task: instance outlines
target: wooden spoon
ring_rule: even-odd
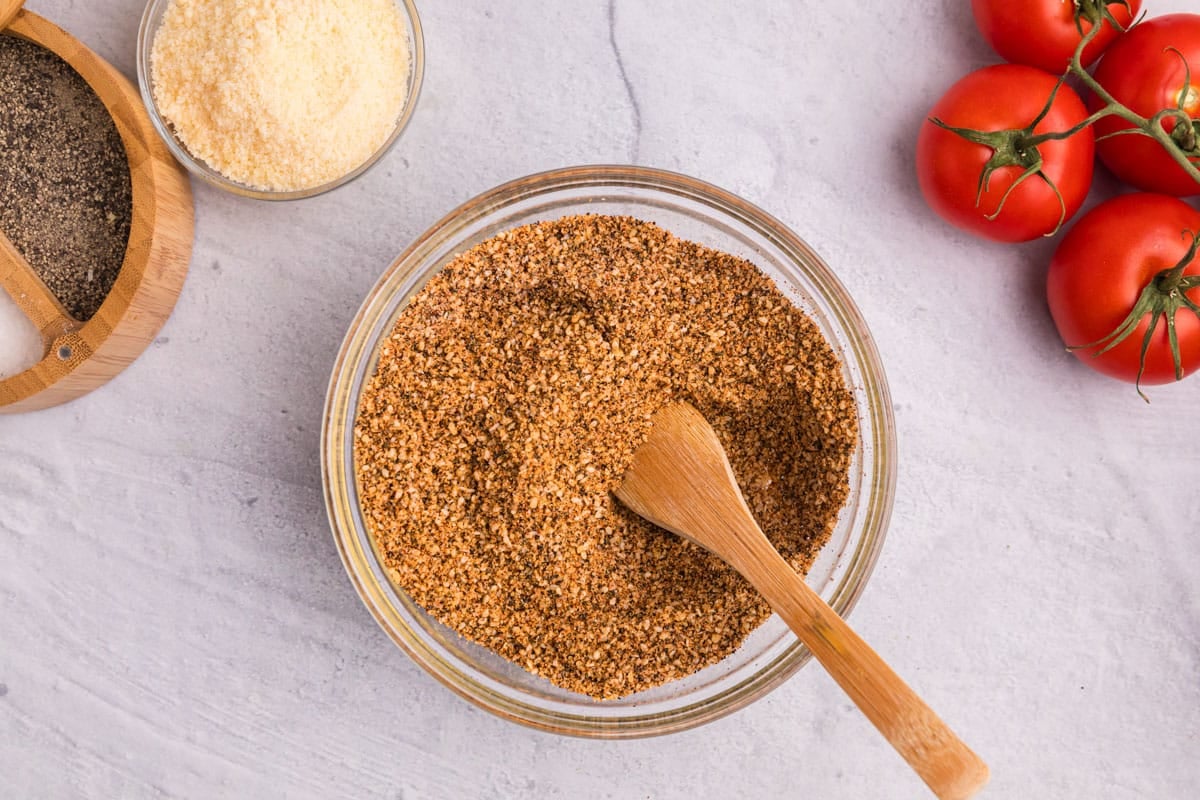
[[[615,495],[622,503],[642,517],[715,553],[745,577],[763,596],[863,712],[941,800],[967,800],[988,782],[989,769],[842,619],[804,581],[777,552],[758,527],[744,501],[721,444],[704,417],[690,404],[676,403],[656,413],[648,439],[638,450]]]
[[[71,317],[61,303],[22,256],[4,233],[0,230],[0,290],[7,290],[16,304],[39,330],[44,341],[48,343],[60,337],[78,330],[83,324]]]
[[[21,9],[24,0],[0,0],[0,31],[7,27]]]

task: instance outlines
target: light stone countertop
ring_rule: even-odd
[[[176,311],[149,350],[111,385],[62,408],[0,419],[0,798],[655,798],[921,799],[925,789],[815,664],[751,707],[705,727],[663,738],[615,743],[570,739],[524,729],[475,709],[418,669],[378,628],[347,580],[327,527],[318,462],[319,420],[332,361],[352,315],[380,273],[410,241],[457,204],[501,182],[543,169],[583,163],[636,163],[688,173],[738,193],[787,223],[825,257],[856,299],[874,334],[890,379],[901,449],[894,520],[876,571],[851,622],[991,764],[994,780],[982,797],[1002,799],[1194,798],[1200,782],[1200,378],[1151,390],[1147,407],[1128,385],[1100,378],[1063,351],[1045,307],[1043,275],[1054,244],[990,245],[949,228],[924,208],[912,172],[915,132],[928,107],[957,76],[995,60],[973,26],[967,0],[907,3],[434,1],[420,3],[428,53],[426,82],[415,117],[397,147],[361,180],[328,195],[290,204],[255,203],[195,185],[196,239],[190,274]],[[132,78],[139,0],[30,0],[28,7],[69,29]],[[1146,0],[1151,13],[1195,10],[1194,0]],[[1102,176],[1093,198],[1113,192]]]

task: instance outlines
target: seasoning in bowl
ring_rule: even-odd
[[[111,115],[85,80],[58,55],[29,40],[0,34],[0,229],[69,313],[80,322],[90,320],[110,292],[123,263],[132,226],[132,185],[125,149]]]
[[[736,573],[714,557],[626,511],[611,495],[659,407],[685,399],[703,411],[722,439],[748,504],[764,530],[794,568],[804,573],[829,536],[848,493],[847,475],[857,438],[857,412],[837,357],[816,326],[751,262],[679,238],[652,224],[625,217],[577,216],[515,228],[486,240],[448,263],[400,313],[359,400],[354,432],[355,474],[363,515],[381,562],[394,583],[451,629],[561,687],[602,699],[628,695],[693,673],[731,654],[770,613],[765,603]]]
[[[352,172],[380,150],[395,130],[407,97],[411,56],[405,19],[395,0],[170,0],[154,38],[150,58],[152,94],[159,111],[187,151],[230,180],[261,191],[290,192],[321,186]]]

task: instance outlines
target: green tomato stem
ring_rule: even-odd
[[[1181,108],[1165,109],[1149,118],[1139,115],[1116,100],[1082,65],[1082,52],[1099,33],[1101,25],[1094,21],[1091,28],[1083,35],[1069,63],[1067,72],[1076,78],[1102,102],[1102,107],[1088,118],[1092,122],[1107,116],[1118,116],[1134,128],[1129,132],[1148,136],[1156,141],[1181,168],[1200,185],[1200,169],[1193,160],[1198,157],[1188,155],[1196,146],[1196,137],[1192,119]],[[1177,121],[1177,127],[1184,124],[1189,133],[1182,145],[1162,127],[1163,120],[1174,117]],[[1106,7],[1100,12],[1115,27],[1120,27]],[[1190,73],[1185,60],[1185,88],[1190,85]],[[1088,0],[1082,3],[1077,0],[1077,8],[1094,5],[1094,0]]]
[[[990,132],[953,128],[936,119],[930,121],[967,139],[992,148],[993,152],[980,179],[981,192],[992,172],[1002,166],[1021,166],[1025,172],[1021,181],[1036,173],[1044,178],[1037,146],[1044,142],[1069,138],[1105,117],[1117,116],[1131,127],[1109,135],[1145,135],[1157,142],[1181,168],[1200,186],[1200,134],[1196,124],[1183,108],[1187,92],[1182,92],[1176,108],[1164,109],[1148,118],[1136,113],[1115,99],[1083,66],[1082,54],[1100,33],[1105,22],[1120,30],[1126,30],[1113,16],[1108,6],[1118,4],[1130,8],[1124,0],[1073,0],[1076,11],[1076,28],[1083,34],[1064,72],[1038,116],[1024,129]],[[1064,80],[1072,76],[1101,101],[1101,107],[1080,122],[1065,131],[1053,131],[1034,134],[1033,129],[1048,113]],[[1185,58],[1185,89],[1190,87],[1191,73]],[[1010,157],[1014,151],[1031,153],[1031,158],[1019,159]],[[1162,123],[1169,118],[1177,122],[1169,134]],[[1030,166],[1036,162],[1038,167],[1029,173]],[[1091,26],[1083,33],[1084,21]],[[1048,235],[1057,233],[1058,227]]]
[[[996,210],[987,217],[995,220],[1015,186],[1033,177],[1040,177],[1056,191],[1062,211],[1058,225],[1046,236],[1054,236],[1065,221],[1066,207],[1060,191],[1043,172],[1044,163],[1038,146],[1044,142],[1069,138],[1106,117],[1117,116],[1131,126],[1108,135],[1145,135],[1159,143],[1174,161],[1200,186],[1200,122],[1194,122],[1183,106],[1191,85],[1190,69],[1185,58],[1185,88],[1175,108],[1164,109],[1147,119],[1117,101],[1083,66],[1082,54],[1107,22],[1122,31],[1127,30],[1113,17],[1108,5],[1122,5],[1130,11],[1127,0],[1073,0],[1081,40],[1038,116],[1023,129],[987,131],[953,127],[934,117],[930,122],[972,142],[988,147],[992,152],[981,173],[975,198],[978,207],[991,175],[1001,167],[1018,166],[1023,172],[1004,193]],[[1175,319],[1177,311],[1190,311],[1200,318],[1200,305],[1187,295],[1200,287],[1200,275],[1184,276],[1187,266],[1193,262],[1200,247],[1200,232],[1184,231],[1193,238],[1187,254],[1176,265],[1157,274],[1144,287],[1126,317],[1109,334],[1090,344],[1069,346],[1069,350],[1095,350],[1093,357],[1107,353],[1133,333],[1148,315],[1149,321],[1140,346],[1139,367],[1135,383],[1139,395],[1148,403],[1149,399],[1139,385],[1144,372],[1146,356],[1160,322],[1165,322],[1176,380],[1184,377]],[[1065,79],[1073,76],[1099,99],[1101,106],[1088,117],[1067,130],[1033,134],[1033,129],[1047,116]],[[1176,121],[1172,132],[1168,133],[1162,123],[1169,118]],[[1091,27],[1083,32],[1085,20]]]
[[[1188,292],[1200,287],[1200,276],[1184,276],[1185,270],[1194,260],[1200,247],[1200,234],[1186,230],[1183,234],[1193,237],[1189,249],[1176,265],[1158,273],[1145,286],[1128,314],[1115,329],[1105,336],[1091,343],[1068,347],[1069,350],[1097,350],[1092,355],[1097,357],[1111,350],[1133,333],[1144,318],[1150,318],[1140,346],[1139,367],[1135,382],[1138,394],[1149,404],[1149,399],[1140,388],[1140,381],[1145,369],[1145,358],[1160,321],[1166,324],[1169,348],[1173,359],[1175,379],[1182,380],[1184,373],[1176,326],[1176,314],[1186,308],[1200,318],[1200,306],[1188,297]]]

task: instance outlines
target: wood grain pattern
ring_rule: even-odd
[[[119,72],[65,31],[37,15],[20,9],[21,2],[6,0],[0,8],[0,22],[9,21],[5,34],[28,39],[58,54],[87,81],[112,116],[124,146],[129,165],[133,199],[131,231],[122,267],[110,292],[94,316],[85,323],[72,319],[5,238],[0,241],[0,283],[42,333],[46,356],[32,368],[0,382],[0,414],[38,409],[69,401],[104,384],[131,363],[155,337],[173,309],[186,275],[194,230],[190,182],[154,131],[137,91]]]
[[[23,4],[23,0],[0,0],[0,30],[5,29],[20,11]]]
[[[902,679],[797,575],[761,532],[745,503],[723,449],[713,429],[696,409],[683,402],[666,407],[655,416],[649,438],[639,449],[615,496],[637,514],[715,553],[741,573],[757,589],[868,718],[941,800],[968,800],[988,782],[988,768]]]

